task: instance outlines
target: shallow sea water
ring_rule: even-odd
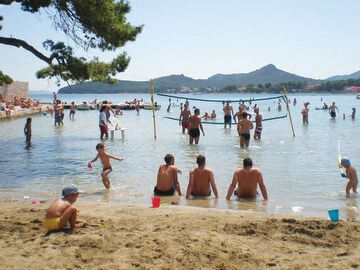
[[[102,169],[100,162],[95,163],[93,172],[88,170],[87,164],[96,154],[95,146],[99,142],[98,111],[76,111],[75,120],[69,120],[67,110],[64,127],[53,127],[53,117],[41,115],[33,116],[33,142],[30,148],[25,147],[23,130],[25,118],[0,121],[0,199],[18,199],[29,198],[50,200],[59,194],[63,185],[74,182],[86,192],[81,199],[87,200],[131,202],[150,204],[154,184],[158,167],[163,161],[164,154],[171,153],[175,156],[175,164],[184,172],[179,177],[182,193],[186,191],[189,171],[195,167],[196,156],[202,154],[206,156],[208,166],[213,169],[220,196],[220,200],[210,199],[187,200],[183,197],[174,196],[163,200],[167,202],[176,201],[181,205],[235,209],[310,216],[327,216],[328,209],[340,209],[340,218],[359,219],[359,198],[355,195],[345,199],[345,190],[346,180],[340,177],[337,161],[339,139],[342,155],[350,158],[354,166],[360,170],[360,116],[354,121],[349,118],[352,106],[360,110],[360,101],[353,95],[290,95],[290,99],[297,98],[298,104],[290,107],[294,122],[296,137],[293,139],[288,118],[264,122],[261,141],[252,141],[248,150],[240,149],[236,126],[225,130],[222,125],[204,125],[206,135],[200,139],[200,145],[188,146],[188,136],[182,134],[177,121],[163,119],[164,116],[179,117],[179,107],[172,107],[170,113],[166,112],[168,98],[156,96],[156,101],[163,106],[161,110],[156,112],[157,140],[153,139],[152,112],[141,110],[138,116],[135,111],[126,111],[114,121],[127,128],[124,142],[118,132],[114,141],[109,140],[105,142],[107,151],[113,155],[126,158],[122,162],[112,161],[113,171],[110,176],[113,187],[110,191],[105,191],[100,176]],[[225,197],[235,169],[240,166],[244,157],[252,157],[255,166],[262,170],[269,197],[268,201],[236,201],[226,202]],[[107,99],[116,103],[139,98],[150,100],[149,95],[139,94],[125,94],[121,95],[58,95],[62,101],[79,103],[83,101],[102,100]],[[257,102],[264,118],[279,116],[286,114],[284,103],[282,112],[276,112],[276,100]],[[219,122],[223,122],[222,105],[218,103],[191,102],[190,105],[199,107],[202,112],[216,110]],[[322,106],[321,97],[328,104],[335,100],[340,111],[336,120],[330,120],[327,112],[313,109]],[[190,95],[190,97],[216,99],[229,99],[270,96],[271,95]],[[300,111],[304,101],[310,101],[309,126],[303,126]],[[46,102],[52,99],[51,95],[31,96]],[[171,99],[178,105],[182,100]],[[346,113],[346,120],[342,119],[342,113]]]

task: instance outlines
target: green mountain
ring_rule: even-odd
[[[329,81],[345,80],[350,79],[359,79],[360,77],[360,71],[358,71],[351,74],[347,75],[338,75],[330,77],[324,80]]]
[[[182,74],[180,75],[172,75],[154,79],[154,87],[156,92],[164,92],[168,89],[174,89],[179,90],[183,87],[196,88],[200,89],[207,88],[223,88],[230,85],[245,86],[251,84],[268,84],[266,83],[277,84],[283,82],[297,81],[302,82],[316,82],[316,80],[289,73],[276,68],[274,65],[270,64],[257,70],[248,73],[230,74],[217,74],[207,79],[193,79]],[[60,89],[59,93],[63,94],[80,93],[122,93],[126,92],[131,93],[150,92],[150,81],[126,81],[120,80],[115,85],[111,85],[97,82],[86,82],[65,87]]]

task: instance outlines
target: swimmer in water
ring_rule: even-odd
[[[356,109],[353,107],[352,110],[352,114],[350,116],[352,120],[355,120]]]
[[[250,137],[250,130],[253,129],[253,122],[247,119],[248,113],[244,112],[243,113],[243,119],[241,119],[238,123],[237,129],[240,137],[240,147],[243,148],[247,148],[249,147]]]
[[[201,121],[200,112],[200,110],[196,108],[194,111],[194,115],[189,118],[189,126],[188,133],[190,138],[189,139],[189,144],[192,145],[195,139],[195,144],[197,144],[199,143],[200,135],[200,129],[202,132],[204,137],[205,135]]]
[[[336,107],[335,102],[333,102],[332,105],[329,106],[329,113],[332,119],[335,119],[336,117],[336,109],[338,113],[339,111],[339,110],[337,106]]]
[[[304,107],[301,112],[303,120],[303,124],[306,125],[304,124],[308,124],[308,118],[309,110],[308,105],[311,103],[307,102],[305,104],[304,102]]]
[[[345,174],[342,174],[342,177],[350,179],[346,186],[346,196],[349,197],[351,189],[352,189],[354,193],[358,193],[357,192],[358,179],[356,170],[352,165],[351,167],[351,163],[349,159],[343,158],[340,163],[339,166],[341,168],[345,168]]]

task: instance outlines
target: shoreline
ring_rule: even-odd
[[[168,205],[155,209],[140,204],[87,202],[79,201],[76,205],[79,211],[79,218],[89,223],[86,227],[77,229],[72,233],[63,231],[47,235],[42,226],[44,211],[49,203],[30,204],[32,202],[1,202],[0,223],[1,232],[0,241],[2,252],[0,256],[4,269],[24,269],[24,265],[35,269],[193,269],[317,269],[321,268],[350,269],[360,268],[360,248],[360,223],[345,221],[334,223],[322,218],[309,218],[234,210],[205,209],[201,208]]]

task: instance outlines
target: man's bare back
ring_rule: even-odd
[[[189,119],[189,129],[194,129],[199,128],[201,121],[201,120],[200,116],[196,115],[192,115]]]
[[[177,176],[178,170],[175,166],[171,165],[160,165],[158,172],[156,188],[161,191],[165,191],[169,190],[173,187],[175,186],[175,180],[177,180]]]
[[[257,186],[259,185],[263,198],[266,200],[268,199],[267,192],[266,188],[264,184],[262,174],[258,168],[252,168],[252,161],[249,157],[244,160],[243,168],[236,170],[233,176],[232,182],[229,187],[226,199],[229,201],[236,187],[237,187],[236,193],[238,198],[248,198],[255,199],[257,195]]]
[[[195,196],[209,196],[210,190],[210,186],[211,184],[216,198],[218,197],[218,194],[214,180],[214,175],[211,169],[205,168],[197,168],[190,172],[190,178],[192,177],[193,183],[192,190],[191,194]]]

